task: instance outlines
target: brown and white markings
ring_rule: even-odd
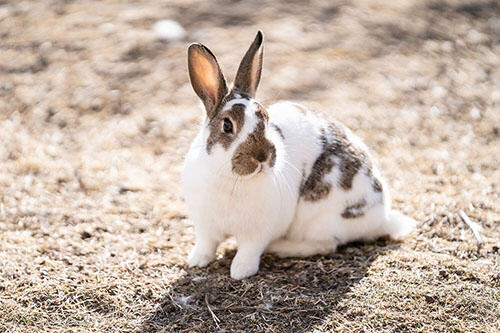
[[[231,92],[224,99],[213,116],[209,121],[208,128],[209,126],[209,135],[207,139],[206,146],[207,153],[210,154],[214,145],[219,144],[226,150],[228,150],[231,144],[238,136],[245,123],[245,109],[248,102],[249,98],[244,95]],[[222,127],[226,118],[230,120],[233,128],[232,133],[225,133]],[[237,103],[233,103],[227,109],[227,105],[230,101],[234,101]],[[240,99],[245,101],[245,103],[241,103]],[[223,110],[222,106],[226,106]]]
[[[348,219],[360,217],[364,215],[364,212],[367,206],[367,203],[365,199],[361,199],[360,201],[354,204],[347,206],[341,215],[344,218]]]
[[[276,158],[276,149],[273,143],[266,138],[266,127],[268,123],[269,117],[264,108],[259,104],[254,102],[257,107],[255,114],[258,120],[253,131],[249,133],[245,141],[238,145],[232,158],[232,168],[234,172],[240,175],[248,175],[254,172],[260,163],[267,162],[270,168],[274,166]]]
[[[376,177],[372,175],[372,166],[368,156],[364,151],[354,145],[348,138],[344,126],[331,121],[328,126],[321,129],[321,134],[318,139],[322,146],[322,152],[313,165],[311,172],[304,181],[300,190],[300,196],[307,201],[315,201],[320,200],[328,196],[332,187],[338,187],[345,191],[351,190],[354,177],[362,170],[365,170],[365,174],[372,179],[372,186],[374,191],[378,192],[382,192],[382,186],[380,182]],[[340,176],[337,183],[333,184],[325,179],[325,176],[329,174],[335,166],[339,166]]]

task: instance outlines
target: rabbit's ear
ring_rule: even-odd
[[[249,48],[241,62],[236,75],[234,86],[234,90],[249,95],[250,97],[254,97],[260,80],[263,60],[263,33],[259,30],[252,44]]]
[[[193,89],[202,101],[205,107],[208,117],[211,118],[216,114],[217,107],[226,94],[227,90],[226,82],[215,57],[211,51],[206,47],[200,44],[191,44],[188,49],[188,65],[190,78]]]

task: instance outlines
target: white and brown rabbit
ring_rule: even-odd
[[[392,209],[388,189],[363,142],[341,123],[322,119],[309,112],[302,106],[289,102],[280,102],[265,109],[254,97],[261,75],[263,56],[263,36],[260,30],[239,66],[233,88],[229,90],[216,58],[209,49],[200,44],[192,44],[188,50],[189,75],[193,88],[203,103],[206,113],[200,130],[193,142],[186,157],[182,178],[185,199],[190,217],[194,223],[196,244],[189,257],[189,266],[203,267],[214,260],[218,244],[229,236],[236,237],[238,249],[231,265],[231,278],[242,279],[258,273],[261,254],[268,251],[283,257],[325,254],[335,251],[338,245],[355,240],[369,240],[385,235],[399,237],[415,229],[414,220]]]

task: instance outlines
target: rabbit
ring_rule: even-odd
[[[188,65],[190,81],[205,110],[200,130],[192,143],[186,156],[182,173],[182,187],[188,213],[194,225],[195,243],[188,260],[188,267],[204,267],[215,259],[218,243],[233,235],[237,243],[237,252],[231,263],[230,276],[235,279],[243,279],[258,273],[261,254],[267,251],[282,257],[301,257],[334,252],[338,245],[355,240],[372,240],[382,236],[401,237],[415,229],[416,221],[392,209],[388,187],[363,142],[341,123],[320,118],[299,104],[288,102],[279,102],[266,108],[254,98],[260,81],[263,59],[263,35],[260,30],[240,63],[232,89],[228,89],[226,82],[215,56],[208,48],[200,44],[191,44],[188,49]]]

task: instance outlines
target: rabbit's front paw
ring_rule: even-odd
[[[259,268],[259,260],[244,260],[235,258],[231,265],[230,274],[233,279],[240,280],[254,275],[258,272]]]
[[[190,255],[188,261],[188,266],[189,268],[196,267],[204,267],[214,260],[215,258],[215,254],[212,254],[200,253],[195,250],[193,250]]]

